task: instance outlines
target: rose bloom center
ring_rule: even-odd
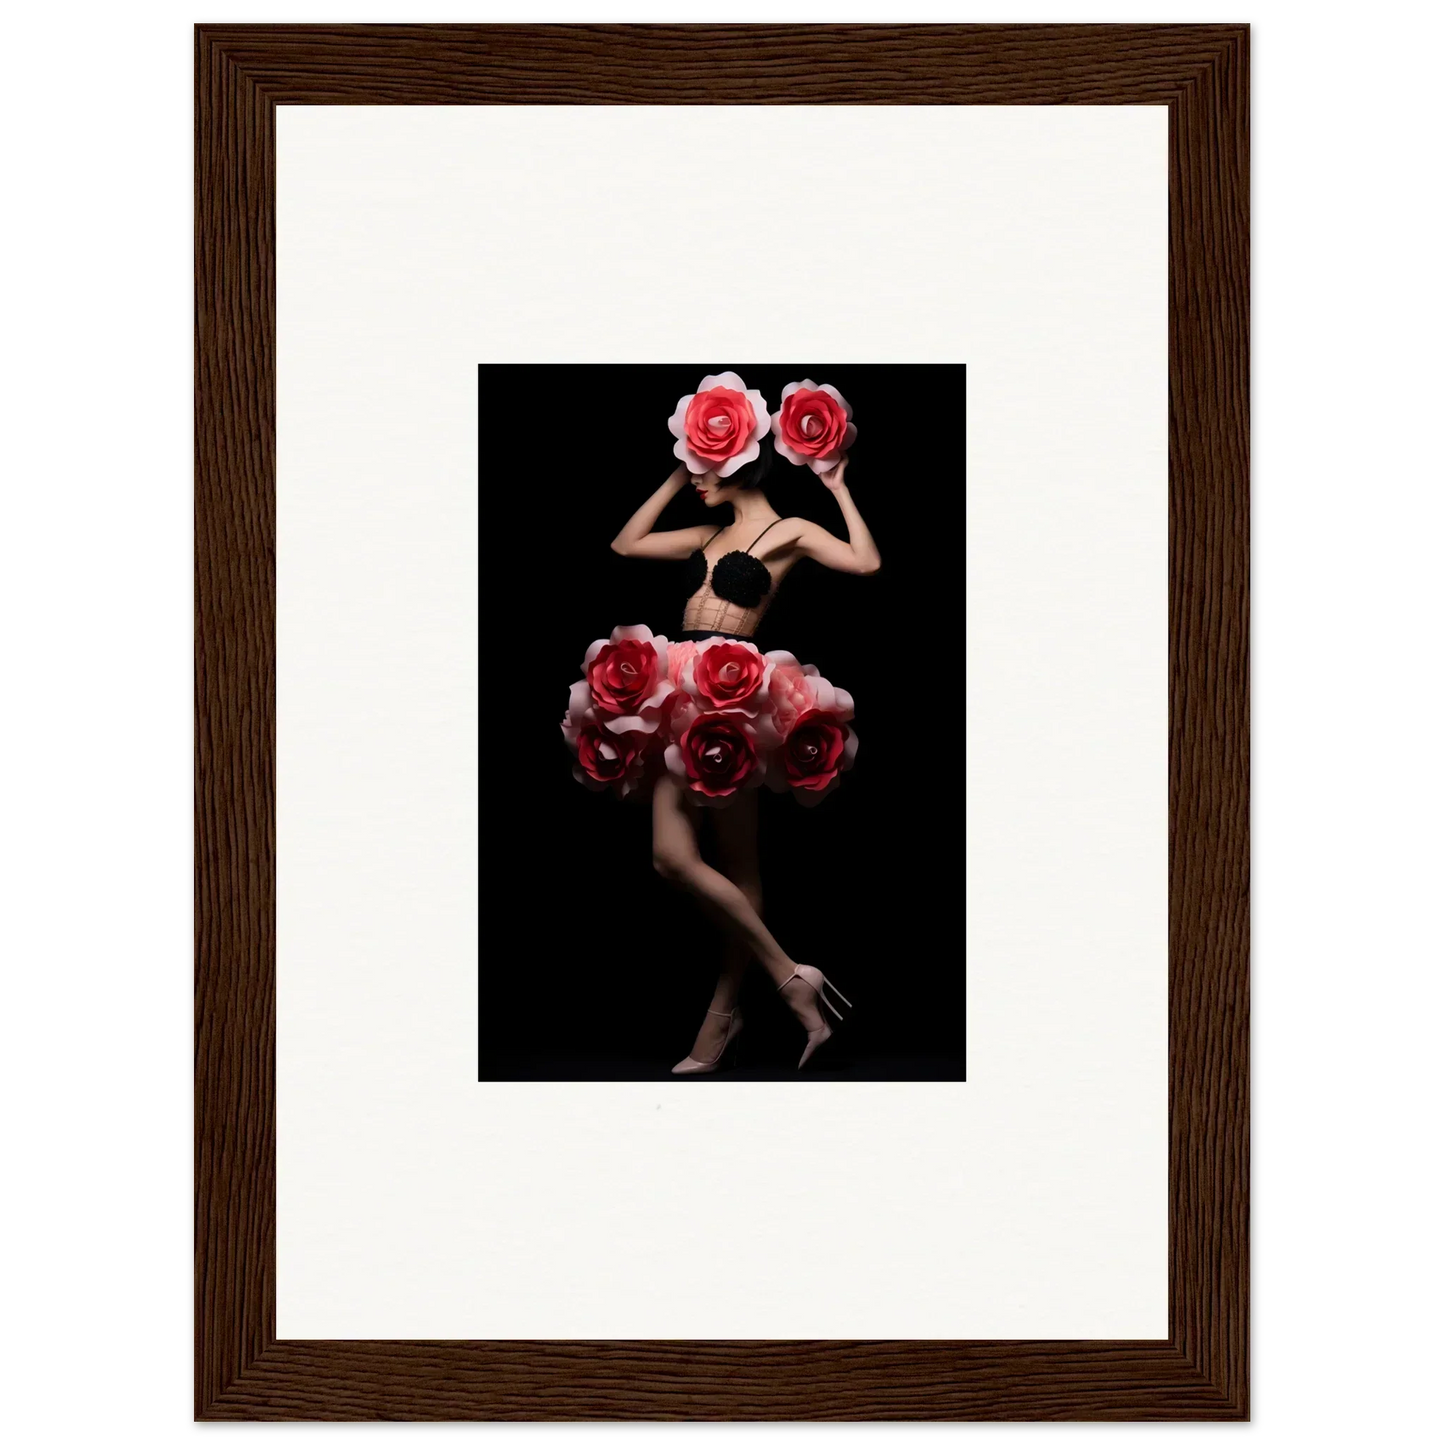
[[[818,433],[822,428],[822,423],[814,413],[809,413],[802,419],[801,430],[805,436],[812,436]]]
[[[741,670],[740,665],[734,662],[729,662],[722,667],[719,675],[722,682],[732,684],[739,680]]]
[[[636,676],[636,668],[631,664],[624,661],[621,665],[621,670],[624,675],[628,677],[632,677]]]
[[[709,420],[707,424],[710,430],[718,435],[727,430],[728,424],[727,418],[720,416],[715,416]]]

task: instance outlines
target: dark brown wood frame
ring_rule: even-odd
[[[1248,28],[1244,26],[199,26],[196,30],[196,1418],[205,1419],[1248,1419]],[[274,111],[279,104],[1165,104],[1170,109],[1170,1338],[1166,1341],[282,1341],[275,1338]]]

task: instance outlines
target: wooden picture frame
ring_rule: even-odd
[[[196,30],[196,1417],[198,1420],[950,1419],[1239,1420],[1248,1418],[1248,26],[200,26]],[[278,1341],[275,1330],[275,108],[279,105],[745,104],[1166,105],[1170,112],[1169,738],[1170,1338],[1160,1341]]]

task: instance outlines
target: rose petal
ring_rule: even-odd
[[[826,788],[817,791],[794,788],[793,793],[795,798],[803,807],[814,807],[835,790],[839,784],[839,780],[835,777]]]
[[[715,470],[718,478],[724,478],[731,475],[744,465],[756,459],[760,454],[760,447],[758,439],[751,440],[746,449],[731,458]]]
[[[657,716],[647,717],[635,715],[608,716],[600,725],[608,731],[620,734],[630,732],[653,733],[659,729],[660,720]]]
[[[684,438],[684,425],[687,408],[693,400],[695,394],[688,394],[680,399],[674,413],[668,422],[669,430],[678,438]]]
[[[766,714],[760,714],[753,723],[759,748],[769,752],[779,747],[785,739],[770,716]]]
[[[736,372],[728,371],[720,374],[705,376],[697,391],[701,392],[721,387],[745,393],[747,389],[743,380]]]
[[[754,412],[754,420],[753,440],[758,441],[770,428],[770,416],[765,399],[759,391],[753,390],[746,393],[748,400],[752,403]]]
[[[775,451],[782,456],[793,465],[802,466],[807,464],[807,459],[795,451],[782,439],[779,420],[775,417],[773,421],[772,429],[775,440]]]
[[[693,475],[701,475],[711,470],[710,465],[692,451],[685,440],[678,440],[673,449],[673,453],[687,468]]]

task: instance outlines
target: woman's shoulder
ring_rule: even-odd
[[[801,517],[780,517],[775,521],[770,523],[763,534],[759,536],[754,545],[759,559],[766,557],[780,560],[789,557],[794,549],[805,543],[813,524]]]
[[[702,551],[706,544],[719,534],[720,529],[704,523],[675,530],[671,535],[681,542],[691,543],[693,553]]]
[[[781,517],[775,528],[780,542],[795,544],[818,530],[818,525],[800,516]]]

